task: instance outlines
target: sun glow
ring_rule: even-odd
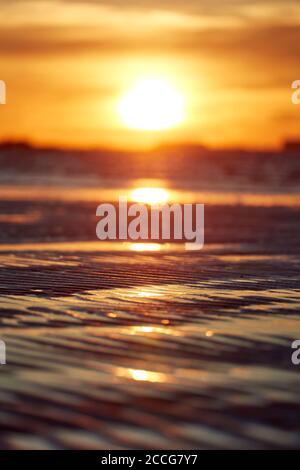
[[[166,129],[174,126],[182,122],[184,118],[184,100],[182,95],[167,81],[156,78],[147,78],[136,83],[134,87],[127,92],[121,99],[118,105],[118,111],[123,123],[130,128],[142,130],[154,131]]]
[[[132,251],[142,252],[147,251],[153,251],[153,252],[162,250],[161,249],[161,244],[157,243],[132,243],[131,245],[130,243],[129,249]]]
[[[142,188],[138,188],[133,190],[131,194],[131,200],[135,202],[149,204],[162,204],[167,202],[169,198],[169,194],[168,191],[162,188],[149,188],[146,187]]]

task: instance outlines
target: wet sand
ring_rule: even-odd
[[[119,195],[119,183],[89,188],[83,183],[72,187],[65,174],[61,178],[62,184],[43,185],[46,179],[21,176],[21,182],[14,184],[6,179],[0,187],[0,338],[5,340],[7,348],[7,364],[0,367],[0,449],[7,449],[173,449],[229,449],[300,448],[300,369],[291,362],[291,341],[300,338],[300,204],[295,185],[292,190],[276,191],[276,171],[272,171],[272,186],[256,177],[261,173],[253,165],[252,179],[244,191],[241,178],[234,187],[231,171],[227,180],[230,191],[218,187],[213,174],[211,189],[205,191],[193,181],[185,191],[174,179],[172,197],[181,201],[205,202],[205,245],[203,250],[191,253],[174,244],[147,246],[99,242],[95,236],[97,205]],[[263,189],[254,185],[257,178]]]
[[[153,252],[128,250],[125,246],[106,246],[98,250],[88,231],[94,229],[94,215],[88,202],[77,206],[76,218],[67,203],[35,202],[5,201],[6,212],[23,214],[19,221],[2,218],[2,246],[0,254],[1,334],[7,345],[7,365],[1,367],[1,423],[0,448],[34,449],[71,448],[295,448],[299,446],[300,386],[299,368],[291,363],[291,342],[300,336],[300,259],[297,239],[299,232],[299,208],[249,208],[240,219],[238,232],[230,221],[242,208],[213,206],[207,209],[208,239],[204,250],[191,254],[171,246]],[[85,222],[73,227],[72,221],[85,217]],[[272,228],[273,218],[278,216],[277,233]],[[254,237],[253,228],[256,219],[260,222]],[[32,213],[44,214],[34,219]]]

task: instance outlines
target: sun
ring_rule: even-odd
[[[122,121],[128,128],[151,131],[156,131],[166,129],[175,126],[183,121],[184,117],[184,101],[183,96],[172,84],[165,80],[157,78],[147,78],[139,81],[121,98],[118,104],[118,111]]]

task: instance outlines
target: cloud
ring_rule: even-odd
[[[2,21],[2,27],[0,31],[0,57],[20,58],[24,57],[33,60],[40,57],[57,59],[61,57],[70,58],[95,57],[99,60],[108,56],[115,58],[124,56],[150,57],[181,57],[194,62],[196,68],[197,61],[213,63],[213,68],[222,75],[221,80],[227,80],[227,86],[238,87],[279,87],[296,78],[300,56],[300,29],[297,14],[293,18],[282,16],[278,19],[275,14],[266,18],[261,14],[259,21],[253,21],[252,7],[259,4],[244,0],[176,1],[123,1],[113,0],[109,2],[96,0],[83,3],[76,0],[47,1],[43,0],[36,1],[31,0],[30,4],[35,6],[28,10],[29,1],[12,1],[6,4],[6,9],[14,8],[15,14],[10,16],[7,22]],[[294,1],[265,0],[259,2],[260,10],[273,7],[277,13],[295,5]],[[240,21],[231,23],[227,21],[234,12],[240,15]],[[172,7],[172,12],[152,10],[162,4],[164,8]],[[216,14],[215,22],[210,15],[203,20],[202,13],[209,15]],[[144,11],[148,8],[152,8],[151,13]],[[228,67],[232,67],[232,73],[228,73]]]
[[[300,6],[298,0],[163,0],[165,1],[157,0],[9,0],[0,0],[1,9],[8,11],[21,12],[26,16],[26,12],[30,18],[35,11],[56,10],[72,12],[79,8],[82,12],[84,7],[87,11],[90,7],[95,12],[98,7],[100,12],[108,9],[121,14],[133,12],[171,12],[178,15],[183,14],[190,15],[196,17],[219,17],[223,18],[228,16],[252,20],[263,18],[277,19],[288,18],[295,18],[295,16],[300,16]]]
[[[71,26],[32,26],[2,27],[0,34],[0,55],[17,55],[52,54],[58,55],[65,54],[72,55],[80,53],[89,54],[95,53],[100,54],[140,53],[147,54],[193,54],[204,57],[208,56],[237,58],[242,56],[247,60],[257,56],[268,61],[281,60],[282,64],[300,59],[300,29],[298,25],[265,24],[246,28],[211,28],[207,30],[200,28],[192,28],[187,31],[162,30],[160,35],[158,36],[147,30],[131,31],[123,31],[118,34],[114,31],[101,31],[98,27],[80,26],[75,29]]]

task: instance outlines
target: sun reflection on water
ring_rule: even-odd
[[[132,251],[139,251],[137,252],[144,251],[160,251],[162,247],[163,246],[159,243],[132,243],[129,245],[129,249]]]
[[[132,201],[141,203],[150,204],[161,204],[166,203],[169,199],[169,193],[166,189],[157,187],[141,187],[133,190],[130,197]]]
[[[166,382],[167,378],[166,374],[158,372],[151,371],[139,369],[122,368],[118,368],[117,373],[118,376],[130,379],[133,379],[134,381],[151,382]]]

